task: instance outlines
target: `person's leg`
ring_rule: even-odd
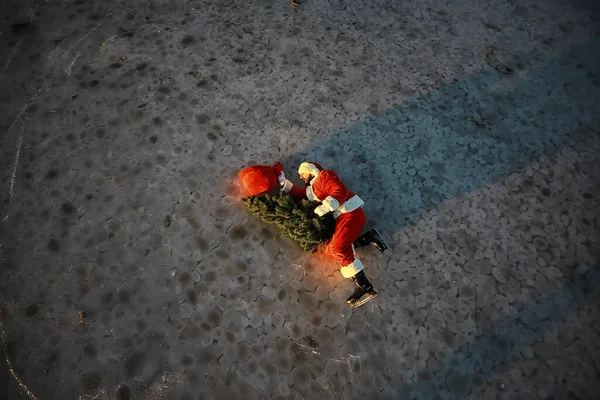
[[[347,299],[347,303],[351,308],[365,303],[375,297],[377,293],[363,271],[363,266],[361,261],[355,258],[353,243],[358,237],[366,221],[366,216],[362,208],[349,213],[343,214],[336,219],[336,229],[333,237],[326,247],[326,254],[334,258],[341,267],[340,271],[343,277],[348,278],[355,284],[355,289],[351,296]]]
[[[354,249],[370,245],[376,247],[379,251],[383,253],[389,246],[383,236],[377,229],[372,229],[358,237],[354,243]]]
[[[347,298],[346,302],[351,308],[359,306],[371,300],[378,295],[374,289],[372,284],[366,276],[363,269],[354,275],[351,280],[355,285],[354,292]]]
[[[331,239],[325,246],[325,254],[335,259],[336,263],[342,267],[347,266],[355,261],[353,243],[358,237],[366,221],[366,215],[362,209],[358,209],[354,211],[340,215],[336,220],[336,224],[334,233]],[[351,277],[344,274],[344,277]]]

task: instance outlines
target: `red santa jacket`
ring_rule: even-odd
[[[316,177],[312,179],[309,185],[305,188],[291,187],[290,191],[293,196],[299,198],[306,198],[312,201],[320,201],[327,211],[332,213],[336,218],[343,213],[350,212],[362,207],[364,203],[361,198],[350,191],[335,172],[328,170],[321,170]]]

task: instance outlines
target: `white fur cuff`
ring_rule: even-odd
[[[340,204],[339,203],[334,197],[330,196],[329,196],[323,200],[322,204],[327,210],[329,212],[333,211],[338,208]]]
[[[340,271],[343,277],[346,278],[350,278],[357,274],[358,272],[362,271],[364,267],[361,261],[357,259],[356,258],[353,262],[348,265],[344,267],[341,267]]]

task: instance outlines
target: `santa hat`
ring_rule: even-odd
[[[239,172],[238,176],[239,176],[249,196],[255,196],[266,192],[278,185],[277,177],[282,171],[282,164],[278,162],[272,166],[265,166],[259,165],[248,167]]]
[[[310,162],[304,162],[300,164],[298,171],[299,174],[307,174],[315,176],[317,176],[322,169],[323,171],[323,169],[318,163]]]

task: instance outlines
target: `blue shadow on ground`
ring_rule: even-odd
[[[508,66],[516,70],[515,74],[506,76],[491,68],[412,99],[385,112],[327,137],[296,153],[281,158],[289,176],[303,160],[313,160],[338,173],[352,190],[363,198],[370,225],[375,225],[389,234],[424,212],[449,199],[484,187],[503,177],[526,168],[541,157],[558,151],[589,135],[598,133],[600,118],[600,103],[597,99],[600,88],[600,53],[591,49],[600,49],[600,37],[594,37],[549,60],[539,68],[523,69],[516,63]],[[544,333],[587,299],[586,293],[595,292],[600,288],[600,266],[596,266],[586,274],[578,277],[555,292],[525,306],[516,318],[507,317],[480,328],[479,335],[472,335],[465,345],[452,350],[432,373],[404,386],[399,382],[397,398],[417,398],[432,399],[453,396],[461,398],[495,374],[520,361],[513,358],[514,354],[540,342]],[[519,62],[527,67],[527,59]]]
[[[596,298],[600,285],[600,265],[596,264],[593,268],[569,281],[554,292],[534,302],[527,304],[516,317],[509,317],[494,321],[489,325],[482,328],[478,335],[473,335],[467,343],[453,350],[430,376],[407,385],[399,389],[398,399],[411,398],[413,393],[418,393],[418,398],[431,399],[439,398],[440,392],[451,393],[459,398],[463,398],[475,387],[480,385],[495,374],[502,374],[506,377],[509,368],[518,367],[522,359],[517,355],[527,348],[540,344],[553,347],[554,343],[544,343],[544,334],[557,325],[586,301]],[[594,388],[581,388],[569,381],[556,391],[552,395],[557,399],[562,398],[576,399],[581,398],[574,394]],[[582,374],[581,365],[590,363],[595,367],[591,358],[586,359],[584,355],[590,351],[582,339],[579,355],[582,359],[577,371]],[[561,370],[568,372],[568,365],[560,365]],[[500,386],[496,389],[501,393],[505,388]],[[556,351],[562,350],[558,345]],[[560,359],[565,359],[563,354]]]
[[[416,97],[375,117],[367,118],[353,126],[328,136],[295,154],[282,157],[285,170],[291,176],[303,160],[313,160],[338,173],[353,191],[363,197],[370,225],[376,225],[388,233],[401,227],[409,220],[446,200],[488,185],[497,179],[524,168],[543,155],[552,153],[573,143],[575,135],[586,135],[598,130],[600,119],[600,104],[597,100],[600,84],[600,52],[589,50],[600,48],[600,38],[594,37],[565,53],[547,61],[541,68],[528,70],[526,58],[510,66],[516,72],[507,76],[485,65],[482,72]]]

